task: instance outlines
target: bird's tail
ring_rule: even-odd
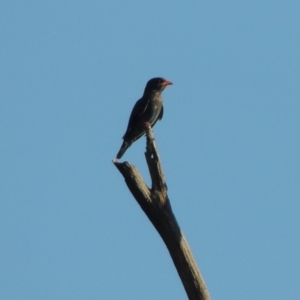
[[[124,140],[124,141],[117,155],[117,159],[120,159],[123,155],[127,149],[128,149],[131,144]]]

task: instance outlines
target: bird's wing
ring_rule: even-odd
[[[132,110],[129,120],[127,130],[124,136],[127,135],[138,122],[142,116],[145,112],[149,104],[150,100],[150,98],[143,98],[143,97],[137,101]]]
[[[160,113],[158,117],[158,120],[161,120],[163,117],[164,110],[163,105],[162,105]]]

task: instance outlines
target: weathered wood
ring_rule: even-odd
[[[115,160],[113,162],[123,176],[130,191],[157,231],[165,243],[186,291],[187,295],[190,300],[209,300],[210,298],[208,291],[189,246],[178,224],[171,207],[167,192],[167,187],[155,141],[151,127],[147,125],[146,129],[147,143],[145,155],[152,182],[151,189],[147,186],[137,168],[127,162],[122,163]]]

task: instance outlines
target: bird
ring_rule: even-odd
[[[163,102],[161,94],[164,89],[169,85],[173,84],[172,82],[161,77],[156,77],[149,80],[146,85],[143,95],[135,104],[132,110],[128,123],[127,129],[123,137],[123,142],[119,151],[117,155],[117,159],[120,159],[128,148],[138,139],[145,134],[145,124],[150,124],[153,128],[157,121],[162,119],[164,111],[163,106]]]

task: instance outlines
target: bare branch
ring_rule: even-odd
[[[127,162],[121,163],[115,160],[113,162],[123,176],[128,187],[132,194],[160,235],[167,247],[183,284],[189,299],[192,300],[209,300],[210,298],[208,291],[188,244],[179,226],[173,213],[167,193],[167,187],[155,141],[151,126],[146,126],[147,144],[145,155],[151,177],[152,183],[151,189],[148,188],[137,168]]]

